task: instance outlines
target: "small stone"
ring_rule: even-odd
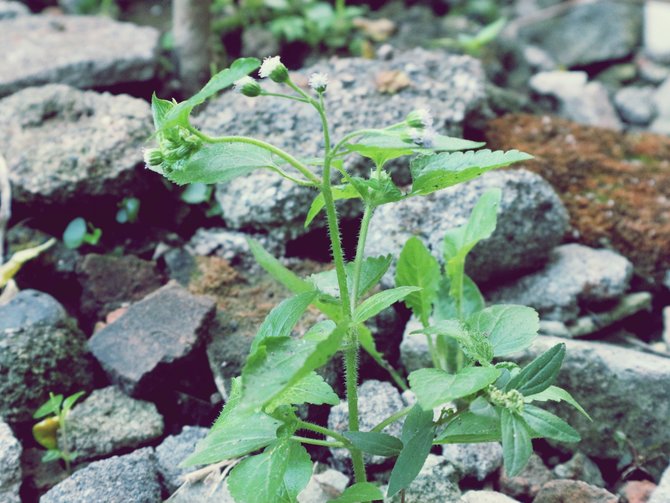
[[[200,427],[185,426],[180,434],[167,437],[156,449],[156,456],[158,465],[158,469],[162,477],[163,483],[167,490],[171,494],[184,484],[183,475],[194,470],[193,467],[184,468],[179,465],[190,455],[194,452],[197,443],[207,435],[209,429]]]
[[[163,419],[153,403],[138,400],[128,397],[114,385],[93,391],[90,396],[73,408],[68,417],[67,428],[67,444],[70,452],[76,453],[75,459],[79,462],[103,457],[118,453],[123,450],[132,449],[145,445],[163,434]],[[60,434],[59,444],[63,449],[66,439]]]
[[[389,383],[375,380],[367,380],[358,387],[359,423],[361,431],[368,431],[392,414],[401,410],[405,406],[397,389]],[[336,431],[348,431],[348,402],[344,401],[331,408],[328,419],[328,427]],[[349,451],[343,448],[331,448],[330,450],[333,455],[336,466],[342,466],[350,460]],[[387,427],[382,431],[394,436],[400,437],[403,421],[397,421]],[[384,463],[387,458],[365,454],[366,464],[379,465]]]
[[[4,503],[20,503],[19,489],[22,481],[21,462],[22,446],[15,437],[9,426],[0,419],[0,500]]]
[[[647,82],[654,85],[658,85],[664,82],[670,75],[670,66],[661,64],[655,61],[643,53],[639,53],[634,62],[637,66],[640,77]]]
[[[658,87],[654,95],[653,100],[657,110],[657,118],[649,127],[650,131],[663,134],[670,134],[670,77],[668,77],[661,86]]]
[[[605,487],[605,483],[599,468],[592,460],[579,451],[567,462],[560,464],[554,467],[553,472],[558,479],[566,479],[579,480],[598,487]]]
[[[133,503],[160,503],[162,499],[158,473],[156,467],[154,452],[152,448],[144,448],[124,456],[116,456],[92,463],[78,471],[68,478],[54,487],[41,497],[40,503],[60,503],[89,502],[110,503],[114,502]]]
[[[478,490],[476,491],[468,491],[462,496],[458,503],[518,503],[518,501],[504,494],[498,492],[485,490]]]
[[[87,254],[77,268],[77,273],[82,289],[80,308],[85,315],[99,319],[111,311],[129,302],[139,301],[145,296],[161,287],[163,282],[154,262],[143,260],[132,255],[117,256],[109,255]]]
[[[619,489],[618,493],[623,499],[623,503],[648,503],[654,491],[658,486],[649,480],[633,480],[627,482]]]
[[[432,454],[429,454],[419,474],[405,491],[404,503],[457,503],[462,495],[458,485],[459,477],[458,470],[443,457]],[[393,497],[384,499],[385,503],[401,503],[401,496],[398,494]]]
[[[0,101],[4,113],[0,117],[0,150],[4,153],[9,168],[13,200],[20,206],[30,206],[31,211],[55,204],[62,205],[101,196],[123,198],[131,190],[142,188],[144,182],[138,178],[137,168],[143,164],[142,149],[153,131],[150,107],[146,101],[127,96],[78,90],[66,85],[55,84],[24,89]],[[0,41],[4,34],[0,25]],[[81,46],[99,45],[87,43]]]
[[[10,423],[31,421],[34,411],[48,399],[50,392],[58,392],[66,395],[89,388],[91,380],[90,362],[86,354],[86,337],[77,327],[75,321],[67,316],[63,307],[51,295],[33,290],[23,290],[8,303],[0,307],[0,397],[0,416]]]
[[[574,321],[580,313],[580,307],[587,307],[591,304],[615,299],[623,295],[629,286],[634,268],[628,259],[612,251],[603,249],[597,250],[578,244],[568,244],[557,247],[552,251],[548,262],[542,270],[501,286],[485,294],[492,303],[522,304],[535,308],[543,319],[567,322]]]
[[[30,15],[30,11],[28,7],[24,4],[20,2],[16,1],[6,1],[2,0],[0,3],[0,20],[5,20],[14,18],[22,16]]]
[[[112,382],[116,383],[128,394],[137,396],[150,393],[151,389],[171,387],[176,381],[205,379],[209,375],[204,348],[207,331],[215,315],[215,302],[212,298],[193,295],[175,282],[171,282],[128,308],[127,312],[115,322],[96,333],[88,342],[90,350],[100,363]]]
[[[657,60],[670,62],[670,40],[667,35],[667,26],[670,25],[670,7],[667,2],[660,0],[650,0],[644,3],[644,48],[647,53]]]
[[[518,474],[511,478],[506,475],[504,468],[501,472],[499,483],[501,491],[508,495],[521,500],[532,500],[546,483],[554,479],[554,475],[545,465],[541,458],[535,454],[532,454],[526,467]]]
[[[656,109],[652,99],[656,88],[650,86],[642,87],[626,87],[622,88],[615,94],[614,101],[618,111],[623,120],[632,124],[645,126],[650,123],[654,118],[656,114]]]
[[[308,484],[305,488],[298,496],[298,503],[321,503],[339,497],[344,491],[349,483],[349,477],[338,471],[332,469],[328,469],[320,473],[313,474]]]
[[[601,503],[619,503],[619,498],[608,491],[604,489],[590,485],[582,481],[566,480],[556,480],[545,483],[533,501],[533,503],[573,503],[578,502]]]
[[[648,503],[667,503],[670,499],[670,466],[668,466],[663,473],[661,477],[657,487],[652,494],[650,499],[649,499]]]
[[[459,469],[464,476],[470,476],[475,477],[479,482],[484,480],[502,466],[503,462],[503,453],[501,445],[496,442],[487,442],[485,443],[461,444],[447,444],[443,445],[442,452],[443,457]]]
[[[115,84],[150,80],[155,72],[159,42],[159,32],[155,28],[117,22],[106,16],[61,16],[35,15],[0,20],[0,47],[11,47],[12,51],[4,51],[0,57],[0,96],[5,96],[26,87],[55,83],[69,84],[80,88],[105,87]]]

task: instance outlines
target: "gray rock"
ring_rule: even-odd
[[[663,323],[664,327],[662,336],[667,348],[670,352],[670,306],[666,306],[663,310]]]
[[[128,82],[146,81],[154,77],[160,33],[154,28],[118,22],[103,16],[58,16],[36,15],[17,17],[13,19],[0,20],[0,47],[11,47],[12,51],[3,51],[0,57],[0,96],[5,96],[26,87],[54,83],[68,84],[80,88],[103,87]]]
[[[547,468],[542,460],[538,455],[533,453],[530,458],[527,465],[515,477],[508,477],[504,469],[501,470],[499,482],[500,490],[508,495],[523,501],[531,501],[540,490],[544,484],[554,479],[552,472]]]
[[[88,344],[90,350],[100,363],[112,382],[118,384],[126,393],[137,396],[150,393],[155,387],[167,388],[177,381],[187,379],[195,381],[211,376],[207,367],[204,345],[208,328],[215,315],[215,301],[208,297],[194,296],[175,282],[171,282],[133,305],[116,321],[94,334]]]
[[[667,35],[667,27],[670,22],[670,6],[661,0],[652,0],[644,3],[644,46],[645,52],[658,60],[670,62],[670,40]]]
[[[389,416],[405,407],[398,390],[389,383],[375,380],[367,380],[358,387],[359,423],[361,431],[368,431]],[[348,404],[344,401],[331,408],[328,419],[328,427],[336,431],[348,431]],[[349,461],[349,451],[343,448],[331,449],[336,467],[345,465],[345,461]],[[397,421],[385,428],[383,432],[399,437],[401,433],[403,421]],[[373,456],[365,454],[366,464],[379,465],[384,463],[388,459],[380,456]]]
[[[276,256],[283,252],[284,243],[274,236],[265,234],[251,234],[219,228],[199,228],[185,247],[193,256],[208,256],[213,255],[225,258],[232,266],[240,266],[246,270],[256,267],[257,263],[246,240],[251,238],[260,242],[264,249]]]
[[[156,449],[156,456],[158,465],[158,469],[162,477],[163,483],[169,493],[175,492],[184,482],[182,476],[186,473],[193,471],[193,467],[185,468],[179,466],[181,462],[194,452],[197,442],[206,436],[208,432],[208,428],[185,426],[180,434],[167,437]]]
[[[15,18],[21,16],[25,16],[30,14],[30,11],[26,5],[20,2],[16,1],[12,1],[0,0],[0,20],[6,20]]]
[[[324,72],[330,76],[326,100],[332,136],[334,141],[355,129],[367,127],[383,127],[403,120],[407,113],[418,107],[431,107],[438,131],[460,136],[466,116],[482,107],[485,100],[485,77],[480,63],[473,58],[417,49],[396,55],[391,61],[373,61],[359,58],[333,59],[306,69],[295,75],[295,80],[306,86],[308,76],[313,72]],[[302,158],[321,155],[323,147],[320,118],[311,107],[273,98],[249,99],[235,93],[226,93],[209,104],[197,122],[204,130],[213,134],[233,134],[252,135],[271,142]],[[314,195],[313,189],[297,186],[262,170],[218,187],[216,197],[223,210],[223,217],[229,228],[279,233],[289,239],[304,233],[303,222]],[[391,71],[405,72],[412,84],[392,95],[378,91],[375,81],[379,74]],[[352,171],[361,173],[370,169],[371,163],[356,156],[351,166]],[[405,160],[387,165],[393,170],[404,172],[397,175],[406,183],[409,179]],[[354,217],[360,210],[360,205],[343,205],[343,217]],[[312,224],[317,227],[325,224],[320,217]],[[276,86],[263,82],[267,90],[277,90]]]
[[[298,503],[321,503],[340,496],[344,491],[349,483],[349,477],[338,471],[332,469],[328,469],[320,473],[314,473],[305,489],[298,495]]]
[[[503,460],[503,454],[501,445],[496,442],[486,442],[488,443],[468,444],[447,444],[443,445],[442,452],[443,457],[459,469],[463,475],[475,477],[478,481],[482,481],[502,466]]]
[[[92,463],[58,484],[41,497],[40,503],[62,503],[85,502],[108,503],[158,503],[162,501],[160,484],[153,449],[149,448],[144,448],[124,456],[116,456]]]
[[[433,454],[429,454],[419,474],[406,490],[405,493],[404,503],[457,503],[462,495],[458,485],[459,475],[458,471],[444,458]],[[388,503],[399,503],[401,499],[400,495],[395,495],[394,497],[383,500]]]
[[[479,490],[475,491],[469,491],[464,494],[458,503],[518,503],[518,500],[513,499],[506,495],[498,492],[485,490]]]
[[[581,124],[620,130],[622,126],[615,109],[610,100],[606,89],[601,83],[594,81],[588,82],[588,75],[584,72],[551,71],[538,73],[531,78],[530,83],[531,89],[539,94],[552,96],[559,102],[559,114]]]
[[[604,0],[578,4],[562,11],[561,14],[526,24],[518,33],[523,40],[539,46],[549,53],[559,65],[565,67],[582,66],[594,63],[625,58],[633,53],[640,41],[642,20],[641,5],[625,1]]]
[[[549,482],[543,486],[533,501],[533,503],[555,503],[558,501],[603,503],[619,503],[620,498],[604,489],[590,485],[582,481],[568,480],[555,480]]]
[[[653,120],[656,114],[656,110],[653,98],[655,88],[651,86],[635,87],[623,87],[615,94],[614,101],[618,111],[623,120],[632,124],[639,125],[647,125]]]
[[[670,77],[668,77],[662,85],[656,90],[653,100],[657,110],[657,116],[653,123],[649,126],[649,130],[656,133],[665,134],[670,134]]]
[[[590,304],[616,299],[624,294],[629,286],[634,268],[628,259],[612,251],[604,249],[597,250],[578,244],[567,244],[555,248],[551,253],[549,261],[544,268],[537,272],[530,274],[487,293],[487,298],[494,303],[506,303],[527,305],[536,309],[543,319],[567,322],[576,320],[581,307],[586,307]]]
[[[412,316],[406,325],[402,341],[400,345],[400,359],[407,373],[426,367],[432,367],[432,362],[428,347],[427,338],[423,335],[410,333],[423,327],[420,322],[416,317]]]
[[[487,189],[498,187],[502,189],[502,198],[498,213],[497,227],[492,237],[479,243],[467,257],[466,270],[475,281],[486,281],[542,264],[555,246],[559,244],[568,225],[568,215],[560,199],[552,187],[540,176],[524,170],[490,172],[475,180],[443,190],[426,197],[409,199],[396,204],[381,206],[372,218],[365,255],[373,256],[391,253],[396,257],[409,237],[418,235],[438,260],[442,260],[443,237],[446,231],[465,223],[478,199]],[[385,276],[383,283],[387,287],[392,284],[393,271]]]
[[[186,484],[179,488],[169,499],[169,503],[236,503],[229,491],[227,483],[225,480],[219,484],[217,480],[210,482],[206,480],[192,483]]]
[[[605,487],[605,483],[600,470],[595,463],[581,452],[577,452],[568,462],[554,466],[553,473],[560,479],[565,479],[580,480],[594,486]]]
[[[4,397],[0,403],[0,417],[11,423],[31,420],[33,412],[49,398],[49,391],[68,394],[88,388],[91,382],[90,369],[85,347],[86,337],[76,326],[75,322],[66,315],[65,311],[57,301],[47,294],[31,290],[23,290],[7,304],[0,307],[0,396]]]
[[[21,462],[22,447],[19,441],[15,438],[11,429],[7,424],[0,420],[0,500],[4,503],[20,503],[19,489],[22,481]]]
[[[655,489],[647,503],[667,503],[670,499],[670,465],[665,470],[660,480],[656,489]]]
[[[548,402],[541,405],[558,414],[580,433],[582,440],[577,444],[560,444],[563,449],[578,449],[587,455],[603,459],[617,460],[628,453],[627,447],[615,441],[615,431],[622,431],[634,446],[658,445],[658,452],[667,452],[670,448],[670,371],[666,358],[598,342],[571,340],[540,336],[520,360],[528,361],[559,343],[566,343],[567,353],[556,384],[567,389],[592,417],[592,423],[570,406]],[[647,468],[654,469],[651,463]]]
[[[163,419],[153,403],[138,400],[128,397],[114,385],[93,391],[90,396],[73,408],[68,417],[67,438],[60,434],[59,445],[63,448],[66,442],[70,451],[76,453],[75,459],[79,462],[103,457],[118,453],[123,450],[132,449],[145,445],[163,434]]]
[[[637,72],[641,79],[653,85],[661,85],[670,75],[670,66],[655,61],[643,53],[639,53],[634,61],[637,68]]]
[[[123,95],[100,94],[92,91],[83,92],[65,85],[51,85],[25,89],[0,101],[4,112],[0,118],[0,148],[6,157],[9,168],[14,200],[19,204],[34,205],[62,204],[77,198],[96,196],[125,196],[135,177],[137,168],[142,165],[142,148],[152,131],[150,109],[145,101]]]

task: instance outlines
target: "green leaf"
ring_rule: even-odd
[[[181,466],[189,466],[213,464],[224,460],[242,456],[266,446],[275,440],[277,428],[281,426],[281,422],[263,413],[241,413],[229,414],[224,421],[219,424],[209,432],[208,436],[199,442],[194,453],[182,462]]]
[[[359,198],[361,197],[355,187],[349,184],[340,185],[332,187],[332,194],[335,201],[339,200]],[[313,201],[308,212],[304,225],[306,229],[317,215],[318,215],[325,205],[323,194],[320,191]]]
[[[403,489],[407,488],[419,473],[432,447],[434,433],[432,409],[428,411],[422,410],[420,406],[415,405],[406,418],[404,423],[401,437],[403,448],[398,457],[390,476],[387,497],[391,498]]]
[[[176,105],[173,102],[166,100],[158,98],[154,92],[152,95],[151,105],[154,128],[158,131],[162,128],[168,115],[172,109]]]
[[[516,476],[525,466],[529,459],[532,453],[532,445],[530,435],[526,423],[522,418],[506,409],[501,409],[500,414],[504,465],[506,473],[510,477]]]
[[[41,459],[42,462],[45,463],[56,461],[62,459],[63,459],[63,452],[57,449],[48,449],[44,454]]]
[[[298,442],[290,441],[289,447],[288,463],[278,495],[278,503],[294,503],[298,495],[307,485],[312,475],[313,468],[311,459],[309,454],[303,446]]]
[[[413,182],[411,195],[425,195],[475,178],[488,171],[532,158],[532,156],[516,150],[506,151],[508,152],[485,150],[463,152],[443,153],[431,156],[422,156],[413,160],[410,164]]]
[[[529,347],[537,335],[539,328],[539,317],[536,311],[529,307],[518,305],[495,305],[484,309],[470,316],[466,322],[468,329],[473,332],[485,335],[493,347],[494,356],[499,357],[523,350]]]
[[[40,419],[52,415],[58,416],[61,410],[61,405],[63,402],[63,395],[61,394],[56,395],[50,394],[50,398],[41,406],[37,409],[33,415],[33,419]]]
[[[264,269],[278,282],[294,293],[300,293],[312,291],[314,287],[307,281],[302,279],[286,267],[278,260],[264,249],[260,243],[254,239],[248,238],[247,242],[251,251],[259,265]]]
[[[360,297],[377,284],[389,268],[392,258],[390,254],[386,256],[372,257],[366,257],[362,262],[361,267],[358,292]],[[336,270],[332,269],[311,275],[307,278],[319,291],[336,298],[340,297],[339,287]],[[353,289],[353,283],[355,264],[350,262],[346,264],[347,283],[350,291]]]
[[[340,403],[340,399],[328,383],[326,383],[322,377],[314,372],[312,372],[276,396],[272,401],[267,404],[266,409],[267,413],[272,413],[276,408],[282,405],[298,405],[306,403],[317,405],[325,404],[336,405]]]
[[[434,304],[433,316],[439,320],[447,320],[459,317],[456,304],[450,293],[450,281],[448,277],[441,277],[438,286],[437,295]],[[467,275],[463,273],[462,298],[462,305],[461,307],[463,316],[467,316],[485,308],[485,302],[484,298],[475,282]]]
[[[412,236],[405,244],[398,259],[395,278],[396,286],[414,286],[422,289],[407,295],[404,301],[407,306],[421,322],[424,326],[428,325],[432,310],[432,305],[436,298],[440,276],[440,267],[438,262],[431,254],[420,239]]]
[[[180,198],[182,201],[188,204],[200,204],[206,202],[210,199],[212,192],[212,187],[203,183],[192,183],[187,186],[185,190],[181,193]]]
[[[553,384],[560,370],[565,354],[565,344],[561,343],[556,345],[532,361],[510,380],[506,386],[505,391],[516,389],[526,396],[537,394],[543,391]]]
[[[270,312],[263,322],[251,345],[250,354],[254,353],[261,342],[270,337],[289,337],[294,327],[301,318],[310,304],[312,303],[316,296],[316,292],[305,292],[285,300],[275,307]]]
[[[169,180],[179,185],[198,183],[211,184],[229,182],[235,178],[247,175],[255,170],[264,168],[273,169],[277,167],[272,153],[265,149],[248,143],[234,142],[236,143],[222,143],[206,144],[200,149],[184,161],[180,168],[163,173]]]
[[[466,356],[472,360],[476,361],[485,366],[489,365],[493,357],[493,350],[491,345],[487,338],[479,333],[469,331],[465,325],[457,320],[441,320],[430,326],[411,333],[422,333],[430,335],[437,335],[438,345],[448,345],[448,341],[443,340],[445,337],[458,342],[458,349],[462,349]]]
[[[533,405],[526,404],[521,415],[526,422],[530,429],[542,437],[564,442],[572,443],[580,441],[580,436],[578,432],[568,424],[560,418],[549,412]]]
[[[398,201],[404,198],[404,194],[394,183],[391,177],[386,171],[380,170],[379,172],[375,171],[372,172],[369,179],[364,179],[360,177],[350,177],[350,180],[366,203],[374,208],[384,204]]]
[[[287,470],[289,462],[290,444],[289,440],[280,440],[266,449],[263,453],[246,458],[233,468],[227,479],[230,492],[237,503],[276,503],[284,481],[284,476]]]
[[[229,396],[220,413],[211,430],[214,430],[225,426],[227,419],[233,412],[240,400],[242,395],[242,384],[241,377],[232,378],[230,388],[231,388]]]
[[[495,412],[491,415],[487,415],[477,414],[471,411],[467,411],[455,417],[455,418],[448,423],[435,440],[436,443],[476,443],[501,441],[500,419]]]
[[[329,501],[329,503],[357,503],[375,501],[384,499],[384,496],[381,490],[373,484],[368,482],[359,482],[347,488],[340,497]]]
[[[260,66],[260,61],[255,58],[240,58],[233,62],[230,68],[225,69],[214,75],[200,91],[187,100],[177,104],[168,109],[164,99],[160,104],[163,114],[160,126],[161,130],[177,125],[187,126],[188,122],[188,118],[192,111],[195,107],[222,90],[233,85],[234,82],[248,75]]]
[[[63,400],[62,407],[63,414],[67,414],[72,408],[78,399],[86,393],[84,391],[80,391],[69,396]]]
[[[588,414],[576,400],[571,395],[568,391],[557,386],[552,385],[543,391],[535,394],[524,397],[524,402],[529,403],[535,401],[543,402],[551,400],[559,402],[564,401],[570,404],[589,420],[592,420]]]
[[[395,437],[384,433],[374,432],[359,432],[345,432],[343,435],[348,438],[357,449],[370,454],[386,457],[393,457],[398,456],[403,447],[402,441]]]
[[[77,217],[70,222],[64,231],[62,239],[65,245],[68,249],[76,249],[84,243],[84,239],[87,233],[87,225],[85,220],[81,217]]]
[[[411,388],[416,394],[418,402],[424,410],[431,410],[436,407],[452,401],[472,394],[482,389],[495,381],[500,374],[500,370],[493,367],[466,367],[454,375],[438,369],[422,369],[412,372],[409,376]]]
[[[421,289],[417,287],[404,286],[382,291],[368,298],[355,309],[352,322],[357,323],[361,323],[376,315],[396,302],[403,299],[408,295]]]

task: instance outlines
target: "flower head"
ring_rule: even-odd
[[[414,144],[424,148],[433,148],[435,137],[437,133],[431,128],[422,129],[418,128],[408,128],[402,135],[401,137],[405,142]]]
[[[320,94],[325,92],[328,84],[328,78],[327,74],[321,73],[312,73],[309,79],[309,86],[316,92]]]
[[[256,80],[249,76],[245,76],[238,80],[234,84],[234,90],[246,96],[251,97],[256,97],[260,95],[262,91],[261,87]]]
[[[279,56],[265,58],[260,68],[259,72],[260,78],[266,78],[268,77],[275,82],[280,83],[286,82],[289,77],[287,68],[281,61]]]
[[[421,108],[412,111],[406,117],[405,121],[409,127],[422,129],[427,128],[425,129],[432,128],[433,124],[433,118],[430,112],[427,108]]]

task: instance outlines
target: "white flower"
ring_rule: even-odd
[[[327,87],[328,83],[328,78],[327,74],[321,73],[313,73],[309,79],[309,85],[315,92],[320,93],[324,93]]]
[[[237,80],[234,84],[234,90],[246,96],[251,97],[255,97],[260,95],[262,90],[260,86],[256,80],[249,76],[245,76]]]
[[[406,118],[406,122],[410,127],[422,129],[423,128],[432,128],[433,124],[433,118],[431,112],[426,108],[421,108],[413,111],[408,114]]]
[[[288,71],[284,64],[281,61],[279,56],[275,56],[273,57],[266,57],[260,67],[259,74],[261,78],[265,78],[270,77],[274,81],[280,83],[288,81]]]

